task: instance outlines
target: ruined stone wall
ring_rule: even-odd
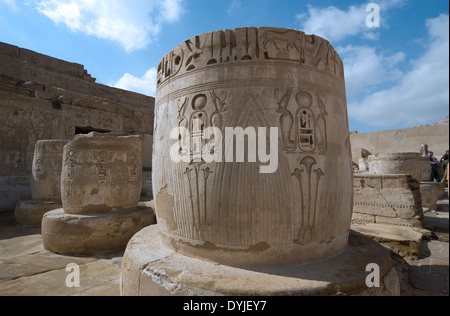
[[[92,131],[111,132],[144,135],[143,155],[143,167],[146,172],[151,171],[151,155],[153,128],[154,98],[139,94],[95,83],[95,79],[90,76],[82,65],[67,62],[0,42],[0,210],[11,209],[18,200],[31,198],[30,179],[35,141],[46,139],[71,139],[77,134]]]
[[[430,151],[433,151],[436,158],[440,159],[441,157],[449,147],[449,124],[417,127],[406,129],[401,129],[375,132],[358,134],[359,133],[351,133],[350,139],[352,150],[352,161],[357,164],[361,156],[361,151],[363,148],[367,150],[372,154],[420,152],[421,144],[427,144]]]

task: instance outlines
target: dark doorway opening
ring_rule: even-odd
[[[106,133],[110,133],[111,131],[108,130],[96,129],[89,127],[75,127],[75,135],[82,134],[88,134],[92,132]]]

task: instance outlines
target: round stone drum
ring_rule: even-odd
[[[431,167],[429,157],[424,157],[419,153],[406,152],[402,153],[386,153],[368,156],[369,174],[407,174],[419,181],[428,181],[430,177]]]
[[[343,250],[347,245],[352,212],[352,169],[343,65],[340,58],[328,41],[296,30],[264,27],[256,28],[249,27],[201,34],[184,42],[166,55],[158,65],[153,164],[154,169],[153,184],[161,241],[184,255],[207,258],[228,265],[279,265],[314,261],[333,255]]]
[[[142,139],[138,136],[127,136],[119,137],[95,133],[81,135],[64,147],[64,157],[61,184],[62,190],[61,194],[64,212],[68,214],[96,214],[108,212],[118,212],[136,207],[140,196],[142,185],[142,174],[141,170],[142,160]]]
[[[69,142],[65,140],[40,140],[36,142],[33,160],[31,183],[32,200],[48,200],[61,201],[61,194],[60,185],[61,177],[62,161],[64,146]]]

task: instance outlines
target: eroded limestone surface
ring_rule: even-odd
[[[165,55],[158,68],[154,139],[153,184],[159,227],[167,245],[187,254],[210,258],[230,264],[273,264],[315,260],[335,254],[346,247],[351,217],[352,199],[352,174],[343,65],[338,55],[329,42],[319,37],[294,30],[262,27],[258,28],[248,27],[202,34],[189,39]],[[271,165],[269,161],[262,162],[255,146],[235,149],[230,160],[226,157],[227,127],[254,130],[258,138],[258,148],[265,145],[266,153],[277,150],[277,165],[273,173],[261,173],[261,168]],[[205,133],[210,126],[221,132],[222,138],[215,134],[214,139],[217,143],[214,152],[218,160],[206,162],[205,153],[187,153],[184,162],[174,162],[170,155],[173,146],[178,138],[211,153],[211,147],[205,147],[207,140]],[[270,136],[270,127],[278,131],[277,136]],[[243,162],[238,162],[238,154],[243,154]],[[258,128],[262,128],[267,133],[261,136]],[[255,154],[258,158],[251,162],[251,154]]]
[[[36,142],[33,160],[31,183],[31,189],[33,200],[48,200],[61,201],[61,177],[62,161],[64,146],[69,142],[65,140],[42,140]]]
[[[423,213],[419,182],[414,178],[408,175],[372,175],[354,174],[354,193],[353,222],[362,224],[367,223],[373,223],[415,227],[422,227]]]
[[[64,148],[64,154],[61,186],[62,190],[62,200],[65,213],[74,214],[85,214],[121,211],[136,207],[141,193],[142,183],[142,139],[138,136],[115,136],[93,133],[78,136]]]
[[[62,208],[46,213],[42,221],[42,235],[45,248],[55,253],[71,255],[82,255],[94,253],[100,251],[124,248],[132,236],[141,229],[155,222],[154,214],[151,207],[143,206],[138,206],[142,185],[142,138],[138,136],[120,136],[91,133],[78,136],[64,147],[61,181]]]
[[[387,153],[372,155],[368,156],[368,164],[369,174],[377,175],[388,174],[405,174],[410,175],[418,181],[428,181],[430,176],[430,161],[428,157],[423,157],[421,153],[407,152],[405,153]]]

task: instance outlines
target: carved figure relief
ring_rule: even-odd
[[[179,72],[183,64],[184,60],[184,51],[180,49],[176,49],[165,56],[158,65],[157,74],[157,83],[158,85],[166,78]]]
[[[17,169],[24,170],[31,168],[32,154],[31,157],[27,157],[29,142],[30,132],[22,127],[25,126],[32,126],[30,115],[30,113],[22,109],[11,111],[7,119],[5,120],[1,130],[0,140],[1,150],[1,155],[0,166],[5,169]]]
[[[124,128],[124,118],[122,114],[113,113],[91,109],[83,108],[75,106],[67,105],[63,105],[63,119],[67,122],[68,126],[66,134],[71,136],[75,134],[75,127],[88,127],[101,130],[121,132]]]
[[[316,119],[317,129],[316,137],[317,143],[319,150],[323,151],[327,149],[328,138],[327,137],[326,117],[328,113],[327,114],[326,108],[324,103],[319,95],[317,95],[317,103],[319,110],[319,112]]]
[[[251,27],[232,30],[218,31],[198,35],[188,40],[166,55],[158,65],[157,82],[158,86],[171,76],[181,73],[195,70],[210,65],[239,62],[268,60],[293,62],[319,68],[330,72],[344,79],[343,64],[338,55],[328,41],[314,35],[306,35],[301,31],[263,27],[257,28]]]
[[[74,150],[70,150],[67,154],[65,158],[66,174],[66,183],[63,183],[65,184],[61,186],[61,194],[65,194],[65,196],[67,200],[71,199],[72,195],[72,184],[74,180],[74,166],[75,152]]]
[[[188,182],[190,203],[192,217],[195,229],[199,232],[204,225],[208,225],[209,221],[207,209],[208,206],[207,201],[207,185],[209,176],[213,173],[210,168],[206,166],[204,162],[197,164],[193,164],[186,168],[185,174]]]
[[[98,153],[99,159],[97,163],[97,171],[98,179],[101,181],[105,180],[107,175],[106,158],[107,160],[108,154],[108,153],[104,151],[101,151]]]
[[[298,234],[298,240],[297,242],[306,244],[313,240],[314,236],[314,230],[318,209],[318,201],[320,201],[319,190],[321,184],[321,180],[324,174],[323,170],[319,168],[317,162],[313,157],[307,156],[301,160],[298,166],[294,170],[291,176],[295,176],[298,181],[300,190],[299,195],[301,198],[302,207],[301,225]]]
[[[178,100],[178,129],[180,145],[179,154],[183,156],[189,155],[189,162],[183,172],[185,177],[187,194],[185,195],[190,209],[190,215],[194,224],[194,228],[199,232],[204,225],[209,225],[211,220],[208,216],[208,195],[206,191],[210,177],[214,172],[211,168],[207,166],[203,157],[205,150],[214,150],[206,147],[205,129],[211,126],[216,127],[222,130],[223,126],[223,119],[222,115],[226,110],[226,106],[227,92],[211,91],[208,96],[206,93],[195,94],[192,98],[188,97]]]
[[[291,175],[297,180],[301,207],[300,226],[296,242],[300,244],[306,244],[317,238],[314,228],[317,224],[317,222],[322,220],[318,214],[318,202],[322,200],[321,196],[323,176],[325,175],[325,167],[322,161],[317,160],[313,155],[323,153],[328,149],[326,100],[318,94],[302,90],[295,90],[290,88],[285,91],[281,89],[274,89],[274,95],[278,104],[278,108],[277,112],[281,114],[279,119],[283,146],[287,154],[294,155],[298,155],[296,164],[291,164]]]
[[[190,159],[191,163],[199,163],[204,162],[202,156],[205,150],[211,151],[213,148],[206,148],[206,142],[204,132],[207,127],[216,127],[222,131],[223,127],[223,119],[222,115],[226,110],[227,91],[219,92],[214,90],[210,92],[210,99],[204,94],[198,94],[193,97],[191,103],[189,96],[182,100],[178,100],[178,121],[180,148],[180,156],[191,155]],[[217,136],[212,139],[222,139]],[[191,112],[189,115],[185,112]]]
[[[139,168],[136,161],[136,157],[135,153],[131,152],[128,152],[127,155],[127,163],[131,165],[128,167],[129,171],[129,181],[132,182],[136,182],[137,180],[137,168]]]
[[[285,150],[290,153],[321,152],[327,150],[327,135],[326,118],[327,114],[325,104],[319,95],[315,95],[315,99],[309,92],[303,91],[299,91],[295,96],[295,103],[290,99],[293,93],[293,89],[288,89],[284,94],[280,95],[280,89],[275,89],[274,94],[278,104],[277,113],[281,114],[279,119],[283,143]]]
[[[259,264],[263,256],[269,261],[286,263],[285,258],[302,261],[314,260],[346,248],[351,216],[351,158],[346,139],[348,135],[345,100],[345,83],[341,74],[339,57],[326,40],[306,35],[300,31],[265,27],[255,28],[249,27],[207,33],[192,37],[164,56],[158,75],[153,167],[158,171],[153,179],[161,236],[175,249],[180,249],[187,254],[240,265]],[[223,159],[210,162],[207,154],[213,139],[209,134],[211,126],[222,132]],[[261,173],[262,167],[277,165],[273,172]],[[173,67],[173,56],[179,56],[180,67]],[[173,159],[178,147],[181,156]],[[170,132],[171,138],[162,137]]]
[[[265,59],[271,59],[288,60],[297,61],[304,64],[304,52],[303,48],[304,44],[304,33],[298,32],[291,30],[278,30],[275,29],[271,30],[267,30],[260,33],[260,35],[262,42],[262,47],[266,50],[264,55]]]

